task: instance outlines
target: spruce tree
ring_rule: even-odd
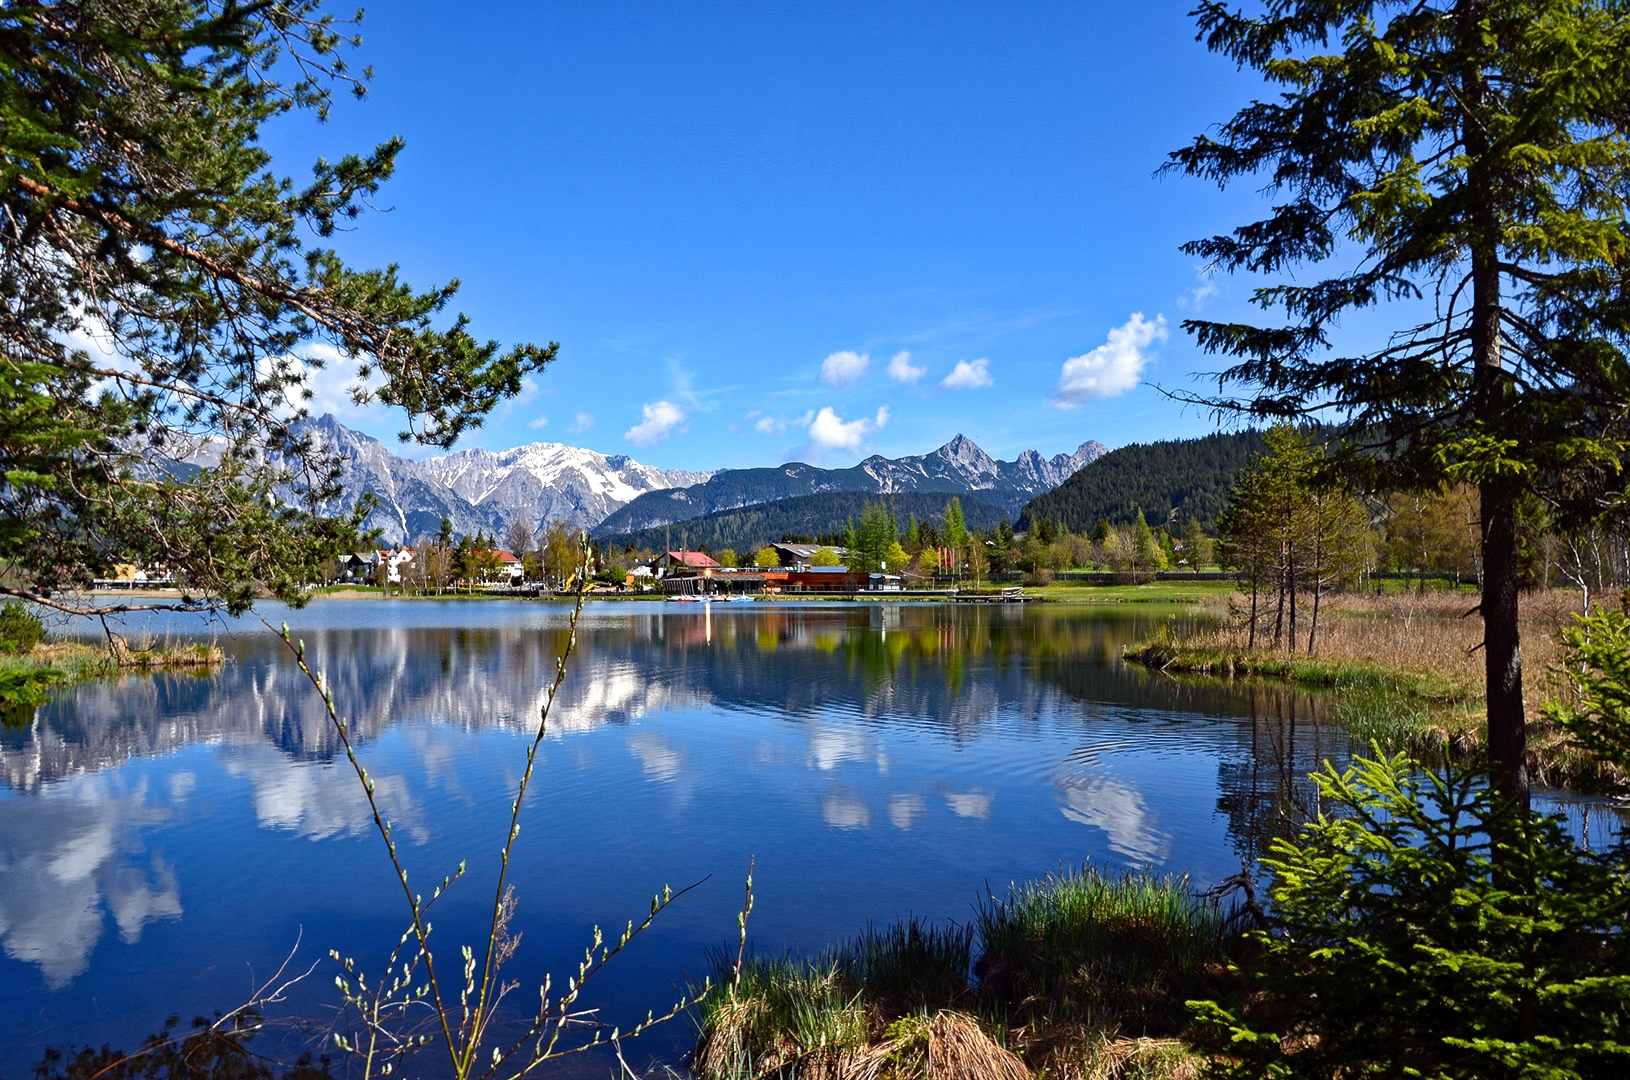
[[[1203,347],[1228,359],[1213,406],[1264,419],[1317,417],[1347,424],[1353,438],[1338,463],[1371,486],[1426,489],[1459,479],[1479,488],[1485,585],[1482,600],[1490,765],[1505,792],[1526,806],[1529,790],[1518,625],[1518,501],[1533,492],[1571,513],[1587,513],[1612,500],[1627,435],[1621,419],[1630,400],[1627,197],[1630,193],[1630,14],[1623,3],[1586,0],[1425,0],[1421,2],[1266,0],[1250,12],[1208,0],[1197,7],[1199,35],[1209,48],[1261,73],[1278,90],[1172,154],[1166,169],[1223,183],[1240,178],[1269,187],[1274,201],[1263,219],[1184,247],[1217,268],[1266,276],[1253,301],[1267,314],[1260,323],[1190,320],[1184,324]],[[1350,348],[1331,334],[1344,314],[1383,307],[1395,330],[1387,341]],[[1298,268],[1327,262],[1341,267],[1323,278]]]

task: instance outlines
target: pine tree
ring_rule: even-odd
[[[967,543],[968,533],[959,497],[953,497],[946,503],[940,526],[940,535],[945,545],[958,550]]]
[[[333,490],[333,465],[297,423],[323,348],[359,362],[353,396],[405,409],[410,438],[445,447],[554,356],[555,346],[501,348],[472,336],[463,317],[443,317],[457,283],[416,292],[394,270],[352,270],[324,242],[359,216],[395,167],[400,141],[318,164],[298,186],[275,171],[259,139],[262,125],[296,109],[326,117],[335,92],[363,92],[368,72],[353,73],[344,59],[357,38],[315,0],[244,4],[199,0],[61,1],[0,4],[0,438],[0,590],[69,612],[88,610],[61,594],[117,560],[169,566],[189,579],[197,603],[247,608],[259,583],[293,603],[323,560],[356,545],[358,518],[327,522],[313,512]],[[193,476],[181,463],[202,449],[220,460]],[[302,508],[284,509],[275,494],[293,489]]]

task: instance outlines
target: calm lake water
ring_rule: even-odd
[[[532,1000],[544,973],[571,974],[593,927],[643,917],[656,890],[702,882],[590,990],[584,1004],[623,1026],[673,1002],[675,985],[706,971],[705,949],[733,941],[749,859],[757,858],[751,937],[758,951],[815,950],[864,928],[911,915],[965,921],[982,892],[1082,864],[1186,873],[1203,886],[1234,873],[1307,802],[1306,771],[1347,749],[1318,698],[1265,688],[1228,689],[1181,682],[1121,663],[1121,648],[1176,611],[1137,607],[601,603],[584,611],[578,652],[550,720],[512,869],[523,941],[509,970]],[[123,678],[79,687],[39,710],[31,725],[0,730],[0,1075],[23,1078],[47,1046],[136,1043],[174,1012],[186,1018],[236,1006],[297,947],[295,967],[317,969],[266,1013],[279,1023],[260,1045],[294,1048],[337,1007],[331,947],[374,969],[407,925],[403,899],[320,701],[280,641],[253,619],[219,627],[156,619],[132,629],[177,637],[218,636],[231,661],[215,674]],[[450,957],[481,934],[512,793],[565,633],[568,609],[538,602],[327,602],[266,617],[289,622],[333,687],[415,883],[427,889],[467,859],[470,873],[436,905],[434,934]],[[676,1059],[693,1034],[684,1020],[629,1046],[631,1060]],[[605,1076],[610,1058],[580,1066]]]

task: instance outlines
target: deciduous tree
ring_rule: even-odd
[[[549,521],[543,532],[543,571],[546,580],[558,588],[565,588],[579,566],[579,529],[569,521],[561,518]]]
[[[534,545],[534,533],[531,523],[524,518],[518,517],[510,522],[506,531],[506,543],[511,554],[524,561]]]
[[[1280,424],[1264,435],[1265,451],[1238,476],[1220,524],[1224,534],[1225,555],[1251,597],[1249,647],[1255,647],[1262,595],[1269,592],[1272,598],[1273,648],[1299,648],[1299,599],[1312,592],[1313,616],[1307,639],[1309,654],[1316,650],[1322,594],[1333,585],[1350,583],[1364,564],[1368,538],[1367,517],[1347,489],[1319,477],[1322,449],[1311,446],[1305,434]]]
[[[967,543],[968,533],[964,515],[959,498],[953,496],[946,504],[939,527],[939,535],[943,544],[955,550],[960,550]]]

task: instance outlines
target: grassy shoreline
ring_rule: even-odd
[[[966,925],[930,923],[915,919],[865,932],[814,956],[750,957],[741,962],[733,948],[712,954],[715,991],[699,1005],[699,1038],[687,1064],[701,1080],[747,1080],[760,1077],[920,1077],[927,1080],[1028,1080],[1032,1075],[1080,1080],[1135,1076],[1157,1078],[1192,1076],[1203,1057],[1183,1039],[1190,1027],[1188,999],[1228,994],[1232,980],[1226,966],[1238,951],[1240,924],[1215,901],[1192,893],[1187,879],[1143,874],[1110,875],[1089,868],[1010,886],[1004,896],[986,895]]]
[[[1486,720],[1481,652],[1481,621],[1466,616],[1476,597],[1444,591],[1436,594],[1344,595],[1332,598],[1321,626],[1318,652],[1313,656],[1249,644],[1243,632],[1227,620],[1214,630],[1181,636],[1164,627],[1124,652],[1125,660],[1170,675],[1217,679],[1256,678],[1336,692],[1335,715],[1361,747],[1377,744],[1385,754],[1403,752],[1425,761],[1478,762],[1483,754]],[[1618,786],[1619,780],[1605,764],[1584,754],[1540,709],[1544,700],[1569,698],[1575,692],[1558,663],[1558,634],[1577,604],[1577,594],[1557,592],[1524,596],[1522,626],[1530,768],[1537,784],[1597,792]]]
[[[1126,584],[1096,584],[1058,583],[1022,587],[1026,597],[1048,602],[1104,604],[1146,603],[1165,604],[1222,605],[1236,589],[1231,581],[1174,581],[1168,580]],[[872,602],[953,602],[999,595],[1001,585],[964,586],[955,594],[948,591],[932,595],[875,593],[845,594],[785,594],[760,598],[760,602],[787,603],[833,600]],[[408,594],[375,586],[346,585],[322,587],[311,592],[312,600],[405,600],[410,601],[495,600],[516,599],[504,594],[453,592]],[[660,601],[667,598],[662,594],[591,592],[584,597],[588,602]],[[95,594],[153,599],[180,596],[175,590],[146,589]],[[537,599],[571,602],[573,597],[545,595]]]
[[[45,702],[53,689],[124,673],[186,670],[211,671],[225,663],[224,651],[213,643],[146,645],[134,648],[122,643],[111,649],[78,642],[49,642],[38,645],[24,655],[0,654],[0,713],[28,710]],[[17,718],[6,716],[8,722]]]

